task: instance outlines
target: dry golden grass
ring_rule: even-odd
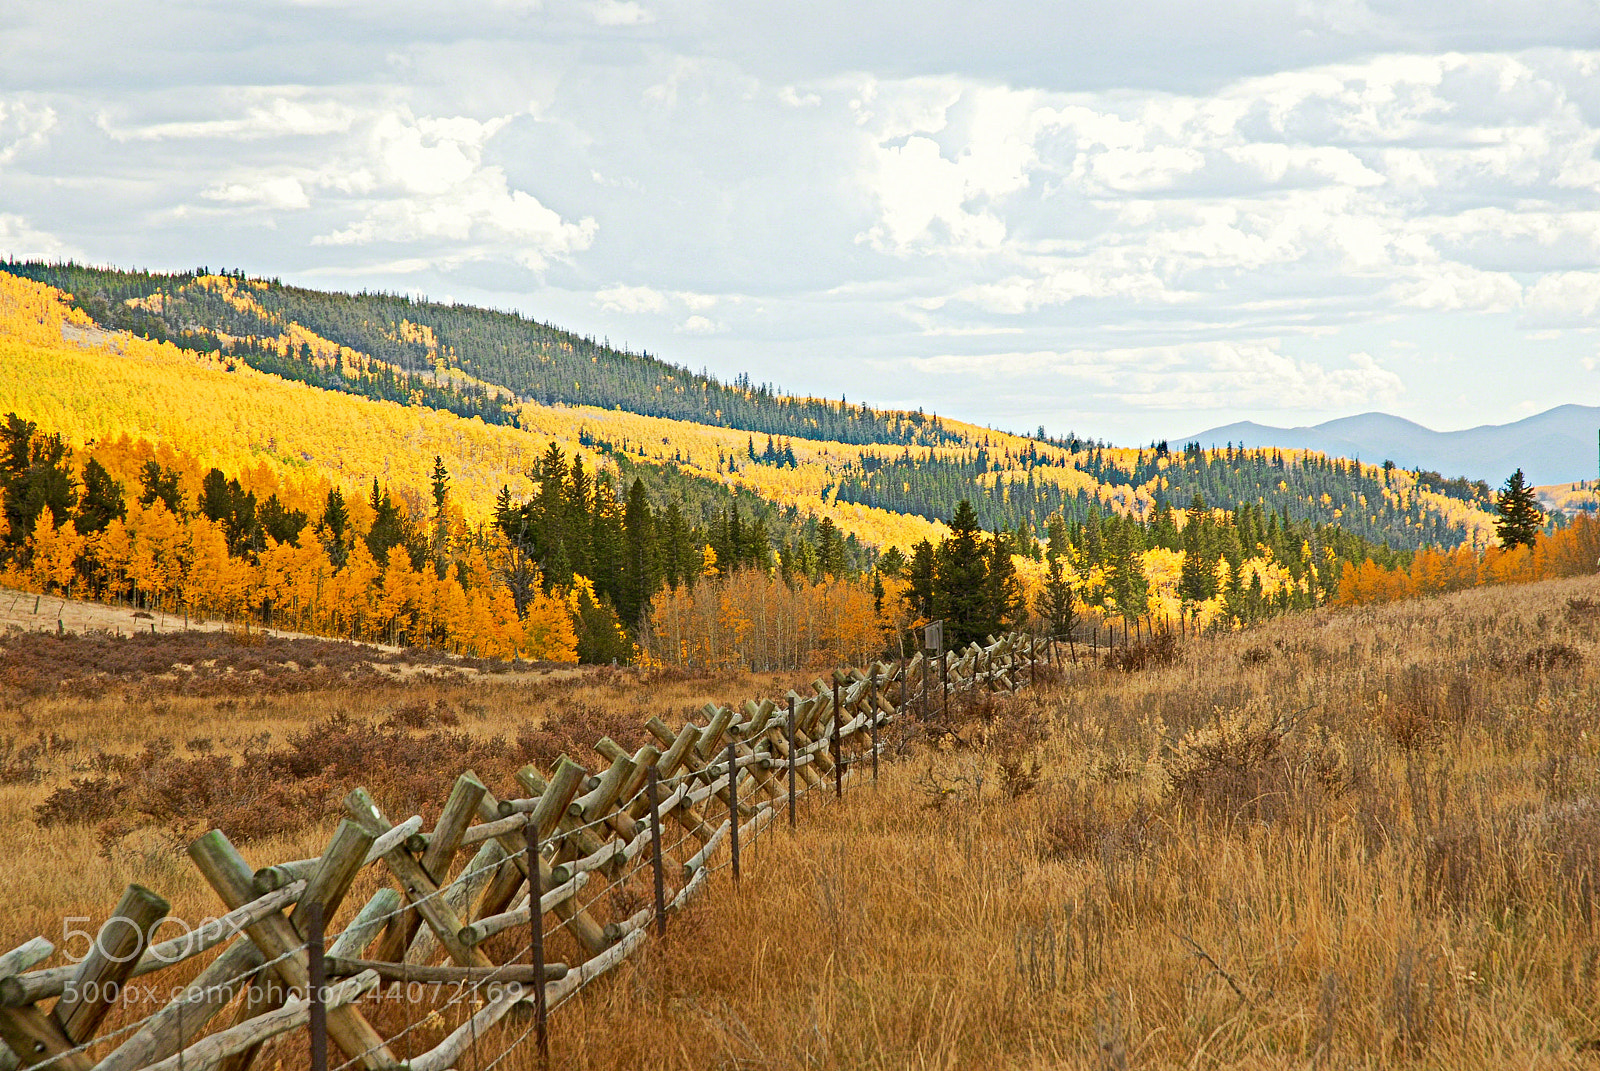
[[[533,731],[548,724],[567,728],[558,736],[593,742],[602,732],[589,729],[601,716],[635,728],[655,714],[676,725],[708,701],[726,703],[799,685],[801,675],[658,674],[644,688],[633,670],[590,667],[446,681],[419,679],[398,665],[381,668],[395,679],[309,692],[274,690],[252,695],[194,696],[173,691],[182,683],[162,680],[119,686],[95,696],[0,697],[0,746],[43,751],[29,761],[38,774],[0,785],[0,829],[5,829],[8,860],[0,869],[0,943],[7,949],[39,933],[59,943],[64,916],[88,915],[98,927],[128,882],[147,885],[173,901],[173,916],[198,920],[217,913],[217,900],[184,855],[182,833],[201,831],[158,821],[37,825],[36,808],[75,778],[96,778],[111,760],[132,761],[131,779],[149,771],[143,760],[152,741],[169,741],[173,758],[180,761],[211,755],[237,759],[250,749],[276,749],[339,716],[374,725],[398,717],[422,741],[432,725],[455,721],[445,731],[467,737],[498,764],[480,771],[496,793],[512,795],[509,773],[527,760],[518,738],[543,743]],[[320,794],[329,801],[324,817],[295,832],[252,839],[243,849],[255,866],[318,854],[337,822],[337,799],[365,778],[353,776],[330,779]],[[371,782],[374,795],[400,819],[413,812],[433,821],[455,778],[469,762],[464,752],[461,759],[419,770],[403,785],[416,798],[399,800]],[[596,769],[602,759],[573,747],[572,756]],[[219,801],[218,807],[246,806],[249,799]],[[408,755],[392,756],[402,766]]]
[[[578,1067],[1588,1067],[1600,1057],[1600,943],[1592,897],[1600,852],[1595,659],[1600,585],[1591,580],[1487,591],[1357,613],[1318,614],[1188,646],[1174,665],[1130,676],[1095,671],[957,730],[970,746],[920,742],[877,785],[817,811],[795,837],[777,828],[737,894],[723,884],[660,946],[560,1014],[552,1025],[557,1066]],[[1040,783],[1013,799],[1002,772],[1042,729]]]
[[[1190,641],[1171,663],[1128,674],[1097,668],[946,722],[902,725],[878,785],[862,784],[836,804],[814,794],[794,835],[778,823],[747,850],[745,883],[735,892],[724,872],[668,933],[554,1015],[553,1063],[568,1068],[1239,1067],[1590,1067],[1600,1060],[1600,934],[1593,899],[1600,854],[1600,582],[1587,579],[1475,592],[1372,609],[1302,615],[1241,634]],[[561,716],[563,688],[592,708],[643,716],[772,692],[775,681],[737,678],[659,683],[642,690],[627,673],[605,674],[558,688],[488,681],[264,698],[220,715],[212,701],[169,699],[165,711],[133,709],[124,698],[23,700],[5,714],[110,748],[135,749],[147,735],[216,734],[218,747],[240,748],[253,732],[291,733],[342,708],[370,717],[421,698],[470,713],[460,721],[474,736],[513,736],[524,721]],[[104,915],[125,882],[138,879],[173,897],[175,914],[201,918],[216,904],[165,836],[130,833],[105,858],[92,828],[34,828],[31,810],[68,771],[52,768],[51,782],[0,789],[0,818],[13,833],[0,927],[11,945],[35,933],[57,935],[62,914]],[[246,847],[255,864],[316,852],[332,821],[300,837],[270,838]],[[527,1023],[511,1022],[484,1037],[458,1066],[484,1067]],[[536,1067],[530,1045],[500,1066]],[[418,1033],[436,1041],[449,1022]]]

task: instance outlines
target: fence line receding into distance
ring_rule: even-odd
[[[745,857],[769,824],[808,791],[841,792],[852,775],[876,777],[882,729],[909,709],[946,702],[951,691],[1012,691],[1031,681],[1040,662],[1054,657],[1052,644],[1023,633],[957,651],[880,663],[814,681],[811,693],[745,703],[741,710],[709,704],[677,732],[656,717],[645,725],[654,740],[631,755],[605,737],[593,749],[608,764],[594,774],[564,755],[547,775],[530,765],[517,772],[515,798],[497,799],[470,770],[459,775],[431,832],[416,815],[394,823],[363,788],[345,797],[343,817],[321,856],[252,869],[219,829],[194,840],[187,853],[227,911],[195,928],[168,918],[168,901],[142,886],[130,885],[80,961],[42,968],[57,949],[39,936],[0,956],[0,1070],[49,1067],[67,1071],[246,1071],[266,1043],[304,1045],[313,1071],[398,1068],[445,1071],[473,1052],[469,1067],[489,1069],[529,1038],[546,1053],[546,1016],[635,951],[706,885],[712,873]],[[188,982],[130,988],[135,978],[169,970],[221,947],[202,970],[177,970]],[[358,875],[373,866],[390,880],[359,907],[344,902]],[[497,1036],[496,1052],[478,1052],[479,1039],[520,1006],[527,1029]],[[102,1032],[98,1028],[124,1003],[142,1010],[168,993],[157,1009]],[[428,1048],[421,1041],[453,1021],[455,1027]]]

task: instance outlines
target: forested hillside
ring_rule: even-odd
[[[100,326],[201,351],[234,354],[259,369],[325,387],[394,400],[419,392],[418,403],[510,423],[515,408],[494,401],[495,387],[536,403],[593,406],[768,434],[847,443],[936,444],[962,440],[961,434],[943,429],[939,418],[793,396],[743,380],[728,384],[649,355],[620,352],[594,340],[513,314],[381,293],[326,293],[206,270],[161,274],[39,262],[8,262],[4,270],[60,289]],[[332,366],[313,340],[293,336],[294,325],[369,359],[353,369]],[[420,383],[452,373],[467,379],[431,394]]]
[[[1055,440],[827,401],[790,400],[812,423],[765,432],[654,415],[627,386],[671,365],[613,353],[634,378],[613,381],[631,408],[540,404],[496,381],[441,337],[491,321],[506,330],[554,331],[513,317],[434,305],[435,323],[349,321],[349,308],[422,308],[398,298],[313,294],[227,275],[154,276],[51,267],[81,289],[70,298],[14,269],[0,275],[0,413],[7,412],[2,570],[6,583],[468,652],[694,663],[737,661],[769,668],[856,657],[923,619],[944,616],[960,636],[1028,622],[1058,630],[1105,619],[1188,618],[1201,626],[1230,627],[1372,589],[1379,573],[1426,591],[1442,551],[1459,548],[1452,570],[1493,541],[1483,486],[1299,452],[1111,447],[1071,436]],[[728,390],[760,409],[777,396],[697,379],[701,399]],[[817,438],[824,427],[860,441]]]
[[[1197,495],[1210,503],[1257,510],[1316,525],[1334,525],[1365,540],[1411,551],[1426,544],[1452,548],[1484,535],[1482,520],[1493,505],[1488,489],[1482,485],[1335,458],[1273,450],[1203,450],[1192,444],[1179,453],[1162,444],[1138,452],[1087,447],[1064,456],[1029,444],[1021,450],[979,448],[956,452],[906,451],[888,457],[866,456],[845,468],[836,491],[838,500],[948,521],[961,500],[971,500],[984,527],[1041,532],[1052,514],[1079,524],[1102,512],[1119,491],[1136,493],[1137,501],[1185,505]]]
[[[1197,493],[1215,508],[1253,507],[1294,521],[1337,525],[1356,536],[1397,549],[1488,543],[1492,531],[1486,487],[1305,453],[1234,450],[1113,449],[1075,437],[1020,436],[913,413],[887,412],[848,402],[789,396],[739,380],[729,385],[647,355],[619,352],[593,340],[512,314],[389,295],[324,293],[204,270],[159,274],[37,262],[0,264],[0,268],[66,290],[71,304],[102,328],[170,342],[191,352],[309,385],[527,430],[646,466],[647,483],[680,469],[782,504],[789,523],[814,524],[823,515],[873,546],[907,546],[939,531],[961,500],[973,501],[981,524],[1042,536],[1051,514],[1081,523],[1092,513],[1133,513],[1148,519],[1162,502],[1183,509]],[[486,510],[481,492],[470,499]]]

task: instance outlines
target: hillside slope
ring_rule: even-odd
[[[381,295],[321,294],[231,275],[154,275],[61,265],[5,264],[0,279],[35,305],[56,304],[54,334],[37,321],[27,344],[54,355],[16,360],[0,387],[22,415],[80,440],[126,433],[181,445],[230,470],[261,462],[286,475],[315,475],[351,490],[376,475],[420,497],[435,453],[446,459],[467,516],[486,516],[501,486],[520,494],[539,451],[550,442],[614,471],[621,457],[660,473],[679,472],[777,504],[793,524],[829,519],[864,545],[903,548],[940,532],[962,498],[980,502],[984,524],[1042,535],[1052,512],[1080,522],[1096,511],[1152,517],[1162,503],[1184,508],[1197,493],[1213,507],[1260,509],[1319,524],[1337,523],[1368,540],[1407,550],[1426,543],[1482,545],[1493,533],[1482,490],[1297,452],[1167,454],[1008,434],[956,421],[718,383],[646,356],[621,353],[511,315]],[[23,281],[34,275],[79,287],[70,295]],[[569,404],[593,396],[607,405]]]
[[[36,262],[10,263],[0,269],[61,289],[100,326],[203,350],[223,348],[240,338],[308,345],[290,352],[243,354],[270,358],[272,372],[311,377],[320,342],[341,346],[405,375],[452,376],[509,390],[518,399],[548,405],[588,405],[764,434],[843,442],[930,445],[963,441],[962,432],[942,429],[938,418],[834,403],[739,382],[731,385],[649,355],[619,351],[593,339],[508,313],[379,293],[328,293],[205,271],[159,274]]]
[[[543,451],[552,440],[591,468],[618,471],[613,451],[625,452],[641,465],[681,458],[674,466],[733,491],[742,488],[815,519],[830,515],[841,529],[872,545],[914,542],[939,530],[928,521],[848,504],[831,505],[819,495],[828,462],[855,457],[859,448],[835,443],[799,442],[794,451],[808,462],[802,471],[751,465],[737,475],[720,470],[719,455],[745,451],[746,433],[618,411],[521,404],[521,427],[491,424],[422,406],[405,406],[321,389],[254,370],[235,359],[97,329],[83,314],[66,306],[56,291],[0,272],[0,412],[15,412],[80,444],[127,436],[184,449],[204,466],[257,475],[268,491],[281,485],[290,504],[314,506],[331,486],[362,498],[374,477],[419,501],[428,487],[435,455],[442,457],[463,512],[469,520],[487,520],[502,486],[522,495]]]

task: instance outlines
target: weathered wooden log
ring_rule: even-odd
[[[33,1043],[26,1039],[30,1026],[39,1025],[32,1015],[24,1012],[20,1020],[12,1020],[0,1014],[0,1037],[4,1042],[0,1047],[0,1071],[13,1071],[22,1064],[22,1054],[33,1048]],[[11,981],[12,977],[49,958],[54,952],[54,945],[41,935],[32,939],[0,956],[0,981]],[[59,1034],[59,1025],[46,1017],[43,1025],[53,1034]],[[41,1059],[48,1058],[45,1052],[34,1052]]]
[[[488,885],[498,870],[500,863],[506,860],[506,852],[498,842],[491,841],[483,845],[477,855],[451,884],[445,888],[442,899],[462,921],[469,917],[470,907],[481,890]],[[440,944],[433,929],[424,928],[417,934],[401,961],[410,964],[426,964],[436,952]]]
[[[390,916],[400,908],[402,899],[398,891],[391,888],[382,888],[375,893],[326,950],[326,954],[332,956],[354,958],[367,948],[382,929]]]
[[[452,787],[439,819],[420,861],[421,868],[436,885],[443,885],[448,875],[451,861],[486,789],[479,779],[468,772],[459,776]],[[386,933],[375,955],[379,960],[398,961],[403,958],[422,925],[422,917],[408,910]]]
[[[456,936],[462,925],[460,918],[440,894],[440,887],[424,869],[419,862],[402,848],[384,857],[384,861],[400,885],[410,903],[434,931],[450,956],[461,966],[483,967],[492,965],[480,951],[462,945]],[[380,833],[390,828],[380,809],[364,788],[356,788],[344,798],[344,806],[347,813],[371,832]]]
[[[575,968],[570,969],[563,979],[546,986],[546,1002],[552,1006],[585,984],[610,970],[643,944],[649,931],[641,926],[629,933],[605,951]],[[412,1061],[412,1071],[428,1071],[432,1068],[448,1068],[448,1064],[435,1064],[420,1068],[417,1062]]]
[[[231,1002],[238,991],[249,986],[265,958],[258,947],[247,938],[241,938],[213,961],[192,983],[147,1020],[137,1033],[125,1041],[96,1066],[96,1071],[132,1071],[175,1054],[183,1043],[200,1032],[210,1020]]]
[[[0,979],[8,980],[47,959],[54,953],[55,947],[46,937],[37,936],[0,956]]]
[[[321,856],[306,859],[296,860],[261,868],[256,871],[256,882],[265,892],[281,888],[293,882],[308,879],[321,861]],[[373,863],[420,830],[422,823],[421,817],[414,815],[372,844],[362,866]]]
[[[478,901],[464,917],[470,921],[494,915],[503,911],[512,901],[525,882],[525,874],[512,860],[506,859],[499,867]]]
[[[561,756],[547,784],[533,765],[525,766],[520,773],[533,776],[531,783],[546,786],[534,791],[527,799],[501,800],[498,804],[499,815],[508,816],[518,813],[535,815],[538,827],[543,833],[540,839],[545,839],[563,817],[574,816],[572,800],[581,789],[587,774],[583,767],[565,756]],[[519,785],[525,785],[524,777],[518,777]]]
[[[592,954],[606,948],[609,944],[599,923],[582,907],[570,901],[564,901],[555,907],[555,914],[586,950]],[[552,864],[541,856],[531,860],[527,858],[525,834],[510,834],[497,838],[526,877],[530,866],[537,866],[542,888],[551,888],[563,883],[553,879]],[[487,808],[495,805],[492,796],[486,796],[480,807]],[[575,782],[569,787],[575,791]],[[530,822],[537,816],[529,816]],[[556,773],[560,774],[559,764]]]
[[[176,1054],[150,1066],[146,1071],[200,1071],[219,1066],[230,1056],[259,1047],[265,1040],[304,1026],[309,1020],[309,1003],[304,999],[296,998],[289,1001],[281,1008],[199,1041]],[[378,984],[378,975],[368,972],[329,987],[326,1003],[330,1026],[337,1013],[352,1011],[351,1003]]]
[[[456,1066],[458,1059],[478,1036],[489,1031],[525,997],[519,987],[509,987],[496,998],[490,1001],[467,1022],[449,1035],[432,1050],[407,1062],[407,1068],[411,1071],[445,1071]]]
[[[366,863],[366,858],[376,838],[357,824],[346,819],[341,821],[296,903],[291,923],[302,940],[307,934],[306,913],[310,904],[320,904],[324,919],[331,917],[342,903],[350,885]],[[271,973],[259,975],[247,991],[246,999],[237,1011],[234,1020],[235,1025],[268,1013],[282,1006],[289,996]],[[227,1056],[222,1063],[222,1071],[246,1071],[258,1053],[258,1047],[246,1047]]]
[[[661,751],[653,745],[645,744],[633,755],[634,770],[632,775],[625,784],[620,795],[620,810],[636,822],[638,818],[633,809],[634,802],[643,796],[643,790],[650,766],[659,764],[661,757]]]
[[[768,730],[768,740],[775,755],[787,766],[790,761],[787,741],[783,729],[775,727]],[[797,755],[794,762],[797,772],[806,783],[808,787],[821,782],[822,778],[815,770],[810,768],[809,761],[802,763]],[[800,750],[797,744],[796,751]]]
[[[575,800],[579,807],[582,820],[588,824],[604,817],[613,810],[625,784],[634,772],[634,763],[630,756],[623,754],[616,757],[601,778],[599,786]],[[625,836],[631,836],[632,820],[628,819],[630,830]]]
[[[593,830],[585,827],[580,803],[574,798],[569,804],[565,813],[546,836],[553,836],[562,844],[558,856],[562,852],[584,855],[599,850],[603,843],[601,836]],[[519,784],[532,795],[548,795],[550,786],[532,765],[522,768],[514,775]],[[581,774],[583,768],[577,767]]]
[[[477,845],[505,834],[519,834],[526,822],[526,814],[514,813],[506,817],[498,817],[483,820],[467,829],[460,843],[461,849]],[[480,820],[484,813],[480,803],[479,814]]]
[[[711,839],[683,864],[682,870],[685,877],[691,878],[704,867],[726,837],[730,824],[730,820],[725,820],[716,829]]]
[[[90,1071],[93,1063],[87,1052],[75,1051],[75,1044],[69,1039],[56,1019],[33,1004],[16,1008],[0,1008],[0,1041],[4,1042],[15,1061],[12,1066],[30,1067],[49,1061],[51,1067],[73,1071]]]
[[[190,844],[189,853],[204,877],[229,908],[238,908],[255,899],[254,874],[220,830],[214,830]],[[271,969],[290,988],[305,988],[309,982],[306,957],[298,931],[280,912],[265,916],[247,928],[246,933],[268,960],[277,960]],[[329,1034],[344,1053],[372,1071],[376,1071],[396,1062],[383,1040],[354,1007],[344,1006],[330,1011],[328,1017]]]
[[[171,909],[167,900],[143,886],[130,884],[119,900],[111,917],[96,936],[72,983],[68,985],[52,1013],[74,1045],[87,1041],[121,995],[121,988],[148,947],[151,930]]]
[[[463,927],[459,934],[461,940],[465,945],[477,946],[497,934],[513,927],[527,924],[533,915],[528,897],[524,897],[520,905],[508,911],[479,920]],[[569,900],[590,881],[589,872],[580,872],[540,897],[540,915],[553,911],[556,905]]]
[[[699,735],[695,746],[698,756],[702,763],[715,758],[721,751],[725,743],[725,735],[735,716],[731,708],[718,707],[708,703],[703,711],[708,717],[708,724]]]
[[[432,983],[470,983],[480,985],[498,981],[529,985],[537,978],[534,968],[527,964],[510,964],[487,968],[474,968],[397,964],[383,961],[326,956],[324,969],[330,978],[353,976],[369,970],[385,981]],[[546,981],[559,980],[567,974],[569,968],[563,963],[546,963],[542,977]]]

